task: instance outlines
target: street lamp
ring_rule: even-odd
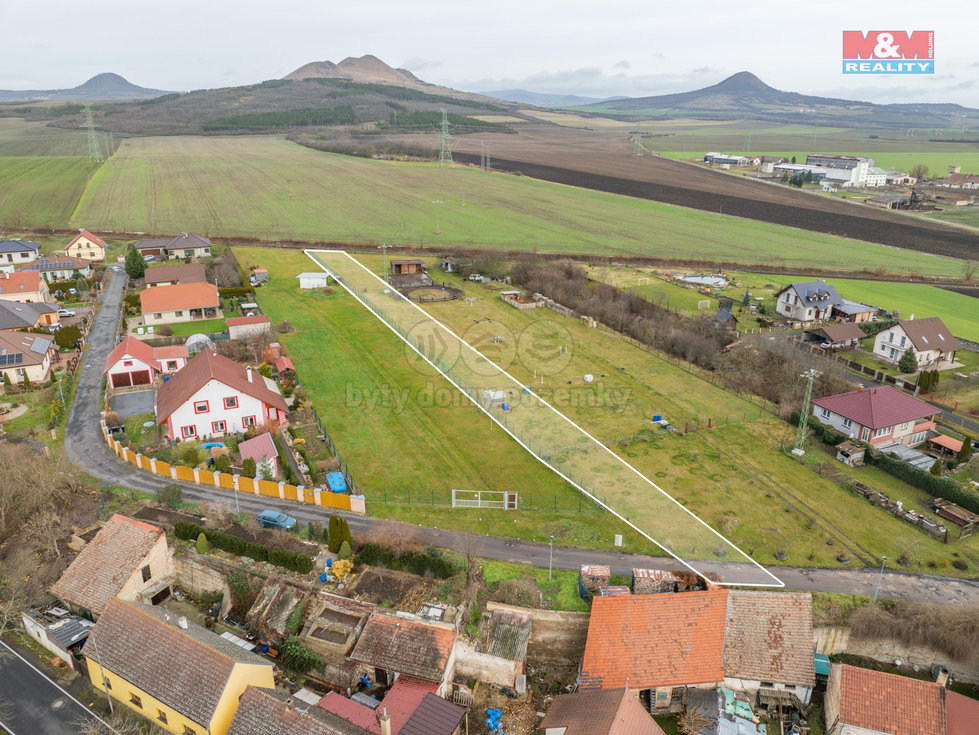
[[[878,596],[883,572],[887,557],[882,555],[882,562],[881,567],[878,578],[874,596],[873,602],[876,603]]]
[[[550,536],[549,555],[549,583],[552,579],[552,572],[553,550],[553,542],[554,536],[552,535]]]
[[[442,233],[440,225],[440,207],[444,202],[440,200],[436,200],[432,202],[436,207],[436,227],[433,234],[440,234]]]

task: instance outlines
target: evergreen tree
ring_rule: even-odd
[[[941,459],[936,459],[931,468],[930,473],[935,476],[941,476],[943,469],[943,464]]]
[[[138,279],[144,276],[146,269],[146,262],[144,258],[134,247],[130,247],[125,257],[125,270],[128,276],[133,279]]]
[[[352,556],[352,551],[350,543],[346,540],[344,540],[339,549],[338,554],[339,558],[345,560],[349,560]]]
[[[8,373],[4,372],[3,375],[3,381],[4,389],[6,393],[10,393],[13,388],[11,379]]]
[[[337,553],[342,542],[338,530],[338,524],[339,518],[335,515],[331,515],[329,519],[328,530],[328,549],[333,553]]]
[[[196,552],[201,555],[207,554],[209,550],[209,544],[206,536],[203,530],[199,535],[196,542],[195,547]]]
[[[901,357],[898,363],[898,369],[903,374],[910,374],[915,372],[917,368],[917,361],[913,349],[909,347]]]
[[[971,454],[971,440],[967,435],[963,440],[962,446],[957,455],[958,462],[961,464],[969,461]]]
[[[257,465],[254,458],[247,458],[243,460],[242,473],[244,477],[254,479],[257,473]]]

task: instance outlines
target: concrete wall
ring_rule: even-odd
[[[461,638],[457,638],[455,649],[456,660],[455,665],[455,674],[459,677],[476,679],[483,682],[500,686],[514,686],[515,675],[520,673],[521,666],[519,662],[510,661],[487,653],[478,652],[469,644]]]
[[[220,590],[224,593],[224,599],[222,603],[221,616],[226,615],[231,605],[231,591],[224,574],[221,570],[205,562],[194,552],[186,551],[179,555],[175,556],[173,565],[175,576],[178,586],[195,594]]]
[[[909,645],[903,642],[886,639],[860,639],[851,636],[849,628],[842,626],[821,626],[813,628],[817,644],[816,652],[828,655],[839,653],[846,653],[892,664],[897,660],[918,670],[930,671],[934,664],[945,666],[956,680],[979,684],[979,662],[971,661],[956,661],[946,654],[924,645]]]
[[[504,610],[530,615],[533,619],[528,648],[527,663],[533,666],[544,664],[571,665],[577,666],[582,658],[588,631],[589,613],[584,613],[543,610],[514,606],[488,601],[486,609],[489,614],[494,610]]]

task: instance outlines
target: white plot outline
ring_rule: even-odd
[[[609,512],[692,572],[706,579],[703,574],[614,509],[567,476],[535,452],[456,382],[410,342],[340,277],[315,257],[313,253],[320,253],[343,256],[374,279],[384,288],[391,288],[388,284],[344,250],[305,249],[302,251],[372,314],[494,422],[531,455],[595,503]],[[591,434],[549,403],[531,389],[531,395],[654,489],[725,543],[741,553],[743,557],[774,581],[770,583],[752,582],[711,582],[716,585],[724,586],[785,588],[785,584],[771,572],[722,535]],[[458,336],[455,332],[411,301],[402,297],[404,303],[411,305],[421,316],[435,324],[463,346],[494,367],[521,389],[527,389],[523,384]],[[728,562],[724,565],[740,564],[740,562]]]

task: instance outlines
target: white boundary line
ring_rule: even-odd
[[[384,281],[345,251],[337,250],[317,250],[303,249],[305,254],[338,282],[342,287],[457,389],[477,407],[533,456],[598,505],[614,515],[691,571],[700,576],[705,576],[689,563],[672,552],[618,512],[589,492],[538,455],[459,385],[405,338],[353,290],[311,254],[319,252],[344,256],[384,286],[389,287]],[[775,582],[768,583],[723,582],[715,583],[724,586],[785,587],[784,583],[768,570],[727,539],[648,478],[581,427],[537,394],[531,390],[533,396],[628,469],[724,542],[736,550]],[[411,305],[426,319],[438,326],[453,338],[491,365],[518,386],[523,384],[462,339],[453,331],[412,302],[406,299],[405,303]]]
[[[24,663],[41,676],[56,688],[65,694],[69,699],[77,704],[83,711],[103,724],[111,733],[119,733],[112,726],[96,714],[44,673],[32,664],[4,641],[0,641],[1,645],[20,659]],[[8,731],[12,733],[9,729],[5,727]]]

